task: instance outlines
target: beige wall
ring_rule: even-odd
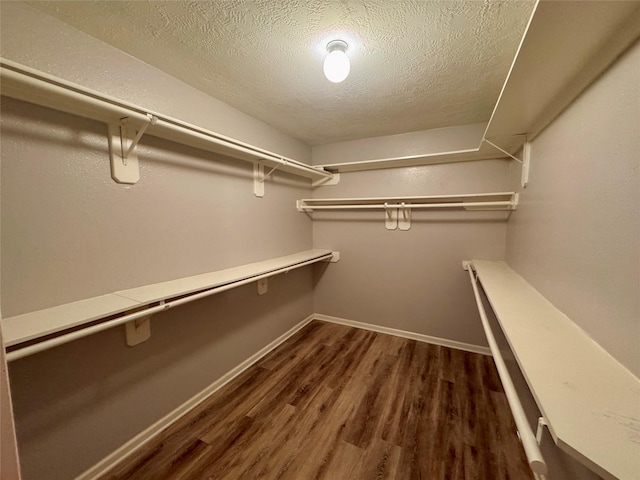
[[[1,242],[2,313],[10,316],[125,288],[152,283],[294,253],[312,247],[312,222],[295,210],[295,199],[311,195],[310,181],[278,172],[267,182],[265,198],[259,199],[252,194],[252,165],[178,145],[153,137],[144,137],[139,147],[141,182],[129,187],[111,181],[105,125],[13,100],[2,98]],[[313,312],[311,268],[307,267],[270,280],[269,293],[259,297],[253,284],[171,310],[153,317],[151,340],[134,348],[125,347],[123,328],[117,328],[11,363],[9,369],[24,479],[71,479],[220,377]],[[20,3],[2,2],[2,56],[306,162],[310,159],[310,148],[162,73]]]
[[[317,283],[314,293],[315,312],[477,345],[486,345],[466,273],[461,267],[461,261],[472,258],[503,259],[506,233],[505,212],[414,211],[410,231],[385,230],[383,211],[315,212],[313,228],[314,244],[340,251],[343,259],[327,269]],[[425,195],[475,193],[505,191],[509,185],[509,163],[501,160],[482,161],[342,174],[340,184],[314,189],[314,198],[339,197]]]
[[[507,262],[555,305],[636,375],[640,375],[640,187],[640,44],[636,43],[621,59],[581,96],[533,142],[531,168],[529,185],[521,194],[521,205],[508,222],[507,247]]]
[[[180,146],[152,137],[145,137],[138,148],[141,180],[134,186],[119,185],[110,179],[106,125],[5,98],[2,104],[3,206],[2,266],[3,314],[10,316],[119,290],[225,268],[284,255],[311,248],[311,222],[295,210],[295,200],[310,192],[310,181],[283,174],[277,175],[265,185],[265,198],[256,198],[253,193],[251,164]]]

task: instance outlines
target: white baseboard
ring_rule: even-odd
[[[340,324],[353,327],[415,340],[418,341],[452,348],[479,354],[491,356],[490,348],[486,347],[459,342],[401,330],[392,328],[355,321],[321,314],[314,314],[312,319]]]
[[[313,320],[317,320],[329,322],[401,337],[485,355],[491,355],[488,348],[405,331],[321,314],[312,314],[256,353],[231,370],[197,394],[127,442],[96,464],[75,478],[75,480],[91,480],[103,474],[109,469],[132,454],[151,440],[167,427],[197,406],[215,392],[239,375],[289,338]]]
[[[197,406],[211,395],[243,372],[312,321],[316,315],[310,315],[272,342],[231,370],[197,394],[124,444],[99,462],[75,478],[75,480],[91,480],[101,475],[118,463],[132,454],[174,422]]]

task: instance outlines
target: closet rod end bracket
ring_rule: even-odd
[[[147,315],[126,323],[125,326],[126,344],[131,347],[147,341],[151,335],[151,320],[152,315]]]

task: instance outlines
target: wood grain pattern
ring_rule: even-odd
[[[533,479],[515,432],[515,426],[491,358],[484,356],[330,323],[314,321],[161,433],[158,437],[102,476],[100,480],[176,480],[293,479],[360,480],[468,480]]]

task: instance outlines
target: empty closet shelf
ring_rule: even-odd
[[[272,167],[277,166],[279,170],[314,180],[325,180],[331,178],[332,174],[318,167],[314,167],[281,155],[160,113],[124,101],[9,60],[0,58],[0,78],[2,82],[2,95],[14,98],[57,110],[110,124],[120,124],[124,118],[143,128],[147,134],[204,150],[255,163],[260,162]]]
[[[474,260],[468,264],[474,269],[495,315],[557,446],[606,479],[627,479],[638,478],[640,453],[638,434],[640,430],[640,380],[608,353],[565,315],[555,307],[504,262]]]
[[[518,195],[514,192],[501,192],[495,193],[428,196],[387,197],[349,198],[303,199],[297,201],[297,209],[302,212],[311,212],[315,210],[374,210],[397,209],[446,209],[483,210],[512,210],[516,208]]]
[[[171,307],[275,275],[321,261],[329,261],[334,254],[329,250],[313,249],[286,256],[231,268],[125,290],[24,314],[2,319],[2,326],[5,345],[11,347],[27,342],[31,342],[55,334],[66,334],[66,331],[86,326],[92,333],[120,324],[129,317],[155,313]],[[106,328],[100,328],[101,324],[96,322],[104,319]],[[56,342],[54,346],[66,342]]]

